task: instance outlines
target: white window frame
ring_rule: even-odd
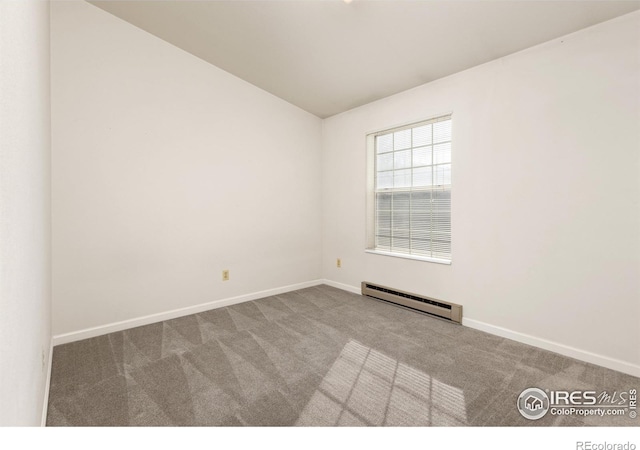
[[[377,173],[376,166],[377,157],[376,148],[376,137],[387,134],[417,127],[430,123],[435,123],[443,120],[452,119],[453,113],[446,113],[424,120],[414,122],[381,130],[367,134],[367,168],[366,221],[366,245],[365,252],[367,253],[394,257],[435,263],[449,265],[452,263],[453,255],[453,247],[451,250],[450,259],[446,259],[430,256],[396,252],[379,249],[376,249],[376,177]],[[450,185],[446,185],[451,193],[453,180]],[[411,192],[412,187],[406,189]],[[449,218],[451,221],[451,214]]]

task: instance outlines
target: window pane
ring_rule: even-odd
[[[444,190],[438,190],[433,192],[432,212],[432,230],[431,234],[432,246],[432,256],[442,258],[450,259],[451,251],[451,214],[450,210],[451,192],[448,188]]]
[[[410,240],[407,238],[401,238],[394,236],[392,242],[391,251],[394,252],[410,254]]]
[[[409,233],[411,212],[410,210],[411,204],[411,193],[407,192],[393,193],[392,202],[392,230],[391,251],[400,251],[407,252],[410,247]]]
[[[428,239],[424,240],[423,238],[418,240],[412,240],[412,247],[411,254],[415,255],[420,256],[432,257],[431,246],[431,241]]]
[[[412,208],[411,213],[411,253],[422,256],[431,256],[431,245],[430,241],[431,237],[431,190],[425,191],[415,191],[411,193],[411,204]]]
[[[422,167],[413,169],[413,187],[427,187],[432,185],[432,169],[431,165],[426,167]]]
[[[430,241],[431,237],[431,233],[429,229],[428,220],[426,222],[426,226],[421,229],[415,230],[412,228],[411,232],[411,236],[412,240],[415,240]],[[413,221],[412,224],[413,226]]]
[[[404,151],[398,151],[393,153],[394,157],[394,169],[401,169],[411,167],[411,150],[406,150]]]
[[[451,119],[390,132],[376,138],[376,188],[380,190],[375,195],[375,230],[374,239],[376,248],[386,251],[423,256],[450,259],[451,245],[451,163],[452,156],[451,135]]]
[[[391,219],[392,215],[390,210],[380,210],[382,211],[378,211],[376,215],[379,226],[383,228],[391,228]]]
[[[426,145],[430,145],[432,142],[432,124],[428,124],[423,126],[414,128],[413,131],[413,147],[417,147]]]
[[[413,148],[413,166],[424,166],[432,164],[432,158],[431,153],[432,149],[430,145],[426,147]]]
[[[451,141],[451,120],[446,120],[433,124],[433,142],[438,143],[447,141]]]
[[[431,192],[431,195],[433,200],[433,204],[440,208],[450,205],[451,195],[451,191],[448,189],[443,189],[441,190],[435,190]]]
[[[398,170],[394,171],[393,187],[398,188],[411,187],[411,169],[404,169],[402,170]]]
[[[434,145],[433,150],[433,164],[450,163],[451,161],[451,142],[442,144]]]
[[[382,214],[378,214],[376,218],[376,240],[384,242],[387,247],[390,247],[391,227],[391,211],[387,211]]]
[[[451,164],[444,164],[442,165],[434,166],[434,185],[451,185]]]
[[[450,226],[449,211],[442,211],[434,210],[431,217],[432,225],[432,232],[435,235],[439,233],[442,235],[438,236],[433,237],[435,238],[444,239],[446,234],[447,236],[450,232]]]
[[[410,216],[410,210],[397,210],[394,208],[392,215],[392,227],[394,231],[394,236],[399,236],[408,237]]]
[[[411,217],[411,235],[416,238],[423,239],[428,239],[430,235],[430,226],[431,220],[429,212],[428,211],[412,212]]]
[[[441,240],[450,240],[451,222],[451,210],[450,206],[451,195],[450,190],[434,191],[433,193],[432,210],[431,218],[432,222],[432,231],[434,235],[434,239]]]
[[[446,242],[442,243],[437,241],[432,241],[432,256],[436,258],[451,259],[451,242]]]
[[[388,152],[393,150],[393,134],[385,134],[387,135],[376,136],[376,151],[378,154],[381,153]]]
[[[411,147],[411,129],[407,129],[393,133],[393,149],[396,150],[406,149]]]
[[[431,201],[431,197],[432,193],[430,189],[425,191],[415,191],[411,192],[411,205],[414,210],[428,211],[430,207]]]
[[[399,193],[397,192],[392,194],[393,210],[400,210],[409,211],[411,203],[410,204],[411,194],[408,192],[401,192]]]
[[[432,202],[432,206],[434,217],[440,220],[440,218],[445,219],[450,227],[450,216],[451,194],[451,190],[445,189],[447,190],[435,190],[432,194],[433,197]]]
[[[393,153],[386,153],[377,156],[377,165],[376,170],[379,171],[392,170],[393,168]]]
[[[377,182],[376,187],[379,189],[383,189],[392,188],[393,186],[393,171],[389,171],[385,172],[378,172],[377,175]]]
[[[376,248],[389,251],[391,250],[391,229],[378,229],[376,236]]]
[[[378,193],[376,196],[376,209],[379,210],[390,210],[391,208],[391,202],[392,194],[390,193]]]

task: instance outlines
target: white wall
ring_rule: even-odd
[[[480,327],[640,375],[640,96],[640,13],[634,13],[333,117],[324,121],[323,142],[323,278],[354,287],[365,280],[462,304],[467,325]],[[453,111],[453,180],[452,209],[453,263],[449,266],[365,253],[365,134]],[[342,257],[342,269],[335,268],[335,258]]]
[[[53,327],[56,335],[317,279],[321,276],[320,154],[321,120],[85,2],[53,2],[52,7],[53,285],[54,304]],[[230,269],[230,281],[221,282],[221,270]]]
[[[12,1],[0,0],[0,426],[40,425],[42,416],[51,334],[50,229],[50,114],[49,69],[49,6],[47,2],[35,1]]]
[[[363,279],[464,304],[465,323],[640,375],[640,136],[637,128],[640,121],[640,15],[635,13],[322,121],[84,2],[54,2],[52,9],[53,224],[54,333],[58,335],[321,278],[356,289]],[[451,266],[365,254],[365,135],[370,132],[454,111],[453,262]],[[229,283],[219,279],[222,268],[232,271]],[[342,258],[342,269],[335,268],[336,257]]]

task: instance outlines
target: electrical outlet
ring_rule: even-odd
[[[341,260],[339,257],[336,262],[336,264],[337,268],[341,268]]]
[[[229,279],[229,270],[223,270],[222,273],[222,281],[228,281]]]

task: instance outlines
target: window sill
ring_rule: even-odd
[[[401,258],[422,261],[436,263],[438,264],[451,265],[451,261],[447,260],[429,257],[420,256],[398,253],[387,252],[383,251],[370,249],[366,249],[365,252],[367,253],[388,256]]]

